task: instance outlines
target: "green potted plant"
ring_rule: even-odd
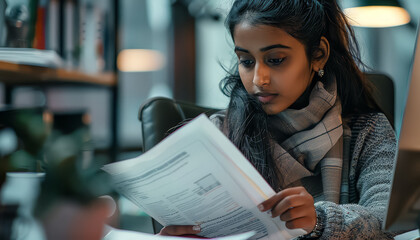
[[[26,222],[25,226],[11,232],[15,238],[25,238],[25,234],[31,230],[36,224],[26,224],[30,222],[34,223],[39,221],[43,227],[42,233],[49,236],[57,233],[61,234],[59,239],[65,239],[64,233],[78,233],[76,229],[59,231],[56,224],[65,221],[80,224],[80,221],[71,218],[82,215],[84,219],[97,219],[96,223],[92,222],[90,227],[97,226],[96,235],[100,235],[103,226],[98,219],[105,220],[105,207],[102,203],[97,201],[99,196],[109,193],[112,185],[108,182],[106,175],[100,171],[101,161],[93,158],[93,148],[89,132],[88,126],[83,113],[58,113],[54,115],[41,108],[39,109],[16,109],[0,112],[0,121],[3,127],[12,129],[15,135],[15,147],[1,155],[1,162],[6,163],[2,170],[3,174],[7,172],[6,184],[2,187],[2,202],[9,205],[14,203],[19,205],[18,217],[15,221]],[[64,212],[68,213],[70,208],[72,215],[60,215]],[[84,217],[84,212],[92,212]],[[23,217],[25,221],[20,221]]]
[[[11,108],[3,107],[0,110],[0,191],[0,219],[6,224],[0,234],[0,239],[8,239],[13,236],[12,226],[16,226],[15,222],[23,216],[27,219],[31,214],[37,195],[40,183],[44,175],[43,170],[43,153],[44,143],[48,136],[50,131],[48,125],[44,120],[44,108]]]

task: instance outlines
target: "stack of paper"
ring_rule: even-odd
[[[5,61],[19,64],[39,66],[43,67],[58,68],[63,66],[63,62],[59,55],[55,51],[49,50],[41,50],[29,48],[0,48],[0,61]]]

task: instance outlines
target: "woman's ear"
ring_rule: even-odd
[[[313,70],[316,72],[324,68],[325,65],[328,60],[330,52],[330,46],[328,41],[323,35],[320,40],[320,44],[318,49],[315,53],[312,62]]]

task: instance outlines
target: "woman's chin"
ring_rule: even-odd
[[[267,115],[275,115],[285,110],[286,108],[280,106],[276,106],[273,104],[263,104],[262,107],[264,111]]]

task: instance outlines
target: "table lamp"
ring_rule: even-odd
[[[363,27],[382,28],[387,27],[391,27],[403,25],[409,23],[411,19],[409,13],[401,6],[397,0],[344,0],[341,1],[344,12],[347,17],[350,24],[354,26]]]

